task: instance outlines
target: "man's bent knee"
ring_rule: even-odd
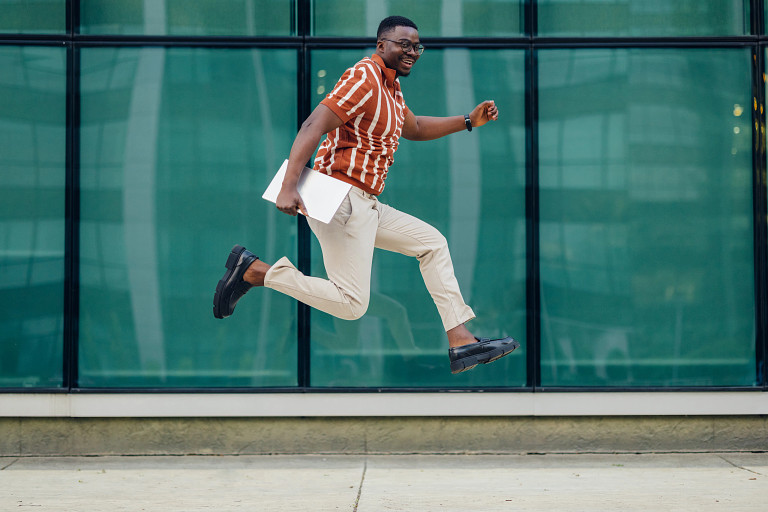
[[[424,247],[423,253],[417,255],[418,260],[433,254],[443,251],[448,251],[449,249],[447,240],[439,231],[435,230],[430,237],[421,240]]]
[[[360,319],[367,311],[369,303],[369,299],[361,300],[352,299],[346,306],[342,312],[338,315],[338,318],[351,321]]]

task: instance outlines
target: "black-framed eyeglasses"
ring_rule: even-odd
[[[399,40],[399,41],[382,38],[383,40],[395,43],[399,45],[405,53],[409,53],[413,49],[415,49],[416,53],[420,55],[424,53],[424,47],[421,43],[414,44],[410,41],[406,40]]]

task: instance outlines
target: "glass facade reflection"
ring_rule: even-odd
[[[66,73],[66,53],[63,48],[41,47],[0,46],[0,174],[0,311],[0,387],[58,387],[62,385],[64,316],[65,241]]]
[[[311,34],[318,36],[363,37],[375,36],[380,21],[387,16],[402,15],[414,20],[422,37],[511,37],[524,35],[524,0],[421,0],[417,2],[402,0],[311,0]]]
[[[66,8],[67,0],[5,0],[0,3],[0,34],[64,34],[66,30]]]
[[[765,285],[754,276],[766,274],[764,83],[768,42],[756,37],[765,28],[766,2],[719,0],[661,2],[640,0],[431,0],[420,2],[357,0],[243,0],[207,1],[28,0],[0,2],[0,341],[0,389],[66,389],[359,388],[494,389],[730,387],[765,388]],[[271,289],[252,292],[227,321],[214,320],[211,301],[228,249],[240,242],[269,263],[286,254],[314,275],[324,276],[321,250],[306,226],[260,199],[264,188],[289,151],[300,123],[332,88],[345,69],[372,52],[378,21],[395,13],[415,20],[427,50],[402,85],[406,103],[418,115],[462,115],[483,99],[495,99],[502,117],[485,127],[427,143],[402,140],[381,201],[433,223],[448,239],[462,292],[479,317],[469,325],[479,336],[513,335],[523,344],[510,358],[454,376],[450,374],[445,334],[414,259],[381,251],[375,252],[370,309],[363,319],[349,323],[303,308]]]
[[[288,36],[294,33],[295,22],[292,12],[293,2],[289,0],[196,0],[192,2],[184,0],[156,0],[149,2],[141,0],[80,0],[80,32],[84,34],[96,34],[149,35],[153,36],[172,35],[197,36]]]
[[[750,2],[742,0],[684,0],[662,1],[636,0],[537,0],[538,35],[552,37],[652,37],[731,36],[746,35],[750,33]]]
[[[542,51],[539,55],[540,143],[540,218],[542,330],[542,385],[753,385],[755,364],[752,218],[750,85],[741,77],[749,76],[750,52],[744,49],[635,49]]]
[[[143,48],[89,48],[82,51],[80,309],[79,372],[82,386],[296,386],[296,307],[289,298],[275,294],[249,296],[248,311],[222,323],[211,316],[213,288],[223,272],[222,257],[235,242],[257,247],[265,259],[296,252],[295,223],[260,200],[261,191],[288,151],[295,131],[296,55],[294,50],[268,51],[243,49]]]

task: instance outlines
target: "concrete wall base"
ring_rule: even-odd
[[[567,453],[768,451],[768,416],[661,416],[657,417],[473,417],[437,418],[433,417],[299,418],[0,418],[0,456],[161,455],[210,454],[360,454]]]

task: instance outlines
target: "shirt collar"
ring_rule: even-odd
[[[385,79],[385,84],[390,87],[393,87],[397,78],[397,74],[396,70],[391,69],[387,67],[383,60],[378,54],[374,53],[371,58],[380,68]]]

